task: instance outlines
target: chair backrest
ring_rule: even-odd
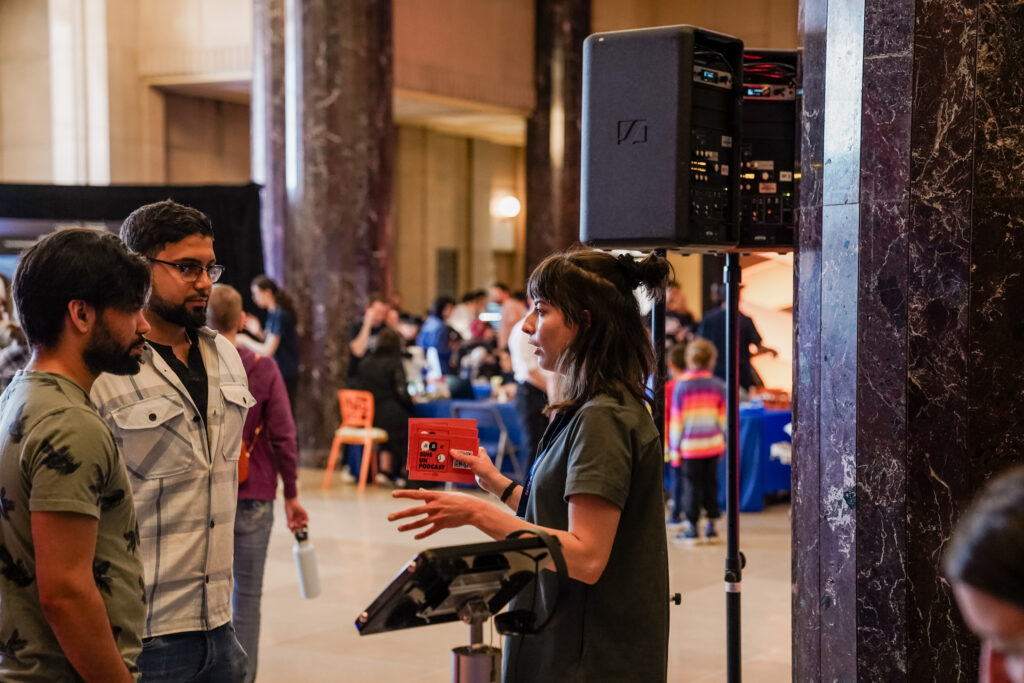
[[[490,438],[497,438],[499,434],[507,435],[507,429],[498,409],[494,406],[479,404],[471,405],[467,404],[453,403],[451,407],[451,414],[453,418],[469,418],[477,420],[477,426],[481,439],[485,439],[488,432],[492,433],[496,430],[499,433]]]
[[[343,427],[372,427],[374,415],[374,399],[371,392],[366,391],[342,389],[338,391],[339,402]]]

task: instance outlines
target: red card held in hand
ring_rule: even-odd
[[[470,484],[475,483],[475,476],[466,464],[458,459],[460,454],[474,455],[480,447],[475,420],[461,419],[413,418],[409,420],[409,444],[407,465],[410,480],[420,480],[439,481]]]

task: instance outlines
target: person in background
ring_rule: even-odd
[[[528,450],[526,471],[530,470],[538,454],[539,444],[549,421],[544,409],[549,403],[553,374],[541,368],[527,335],[523,330],[525,317],[513,326],[509,336],[508,349],[514,378],[518,386],[515,396],[515,408],[521,424]]]
[[[447,323],[465,339],[470,339],[474,336],[472,332],[472,324],[478,320],[479,315],[486,310],[487,300],[487,293],[482,290],[475,290],[464,295],[454,309]]]
[[[3,565],[0,592],[0,679],[6,682],[93,681],[129,683],[135,680],[146,611],[138,524],[126,468],[110,430],[87,394],[99,373],[137,374],[149,325],[141,312],[149,289],[148,267],[112,234],[84,229],[69,229],[49,234],[25,252],[15,274],[14,298],[35,356],[28,368],[18,374],[0,401],[0,553]]]
[[[212,223],[201,211],[168,200],[139,207],[122,223],[121,236],[127,247],[149,261],[152,289],[144,312],[150,328],[139,374],[131,378],[104,374],[92,386],[91,397],[117,438],[129,471],[140,524],[140,543],[146,575],[147,616],[139,668],[146,683],[234,683],[244,680],[247,659],[230,622],[235,513],[237,504],[238,465],[245,414],[256,401],[249,392],[245,369],[233,344],[205,326],[208,299],[214,283],[224,270],[215,260]]]
[[[298,500],[296,483],[297,467],[296,431],[284,381],[277,365],[271,358],[259,355],[238,343],[245,316],[240,293],[230,286],[218,284],[212,290],[207,311],[207,324],[236,346],[249,380],[249,389],[257,401],[247,415],[243,432],[243,443],[248,455],[248,477],[239,485],[234,530],[232,620],[239,641],[248,656],[246,681],[251,682],[256,678],[261,612],[260,607],[267,551],[274,518],[273,506],[279,477],[283,484],[285,515],[288,529],[293,532],[308,525],[308,514]]]
[[[692,338],[697,325],[697,321],[689,309],[686,297],[678,282],[674,280],[669,283],[666,298],[666,336],[676,343],[686,344]]]
[[[490,289],[490,300],[501,306],[501,318],[498,330],[498,349],[503,350],[507,349],[509,336],[514,325],[527,314],[524,302],[513,297],[507,285],[500,283],[494,283]]]
[[[374,398],[374,426],[387,431],[388,441],[382,444],[380,450],[380,463],[377,481],[380,485],[405,486],[403,473],[408,445],[408,421],[413,413],[413,403],[407,391],[407,381],[403,361],[402,340],[398,332],[386,326],[377,337],[374,347],[361,362],[356,374],[350,383],[351,388],[371,392]]]
[[[392,307],[387,299],[379,293],[374,293],[369,296],[369,303],[365,310],[363,319],[354,323],[349,330],[349,341],[350,354],[348,370],[348,378],[354,377],[359,363],[365,355],[381,330],[386,326],[388,317]]]
[[[715,347],[705,339],[697,339],[686,346],[685,357],[686,370],[675,384],[670,407],[670,422],[669,437],[670,459],[674,467],[680,469],[686,484],[677,476],[673,486],[674,509],[684,511],[686,519],[677,539],[691,541],[699,538],[697,529],[702,506],[708,516],[704,531],[705,539],[709,542],[718,537],[714,522],[720,517],[717,474],[719,457],[725,452],[726,390],[724,381],[712,375],[717,353]]]
[[[696,336],[710,341],[717,350],[717,359],[712,373],[721,379],[725,380],[726,304],[722,285],[716,282],[711,288],[711,300],[720,302],[719,306],[707,312],[696,330]],[[748,392],[755,384],[754,372],[751,363],[751,357],[766,354],[777,357],[778,353],[775,349],[765,346],[762,342],[762,338],[751,318],[740,312],[738,385],[743,391]],[[751,347],[755,348],[755,353],[751,353]]]
[[[273,357],[284,381],[291,407],[295,405],[296,395],[299,373],[299,344],[297,328],[297,313],[293,303],[287,293],[277,285],[275,281],[265,275],[259,275],[252,281],[250,289],[253,303],[260,308],[267,311],[265,326],[261,328],[258,319],[252,316],[245,316],[246,330],[254,339],[243,335],[236,338],[241,345],[259,355]]]
[[[16,373],[27,365],[31,358],[31,349],[21,328],[16,326],[10,326],[9,331],[11,343],[0,352],[0,392],[6,389],[13,379]]]
[[[0,349],[3,349],[10,345],[15,339],[16,331],[20,329],[15,319],[12,297],[11,295],[12,289],[10,279],[4,274],[0,272]]]
[[[430,313],[421,328],[417,340],[417,345],[425,350],[432,347],[436,350],[441,369],[443,374],[451,374],[453,369],[451,363],[453,355],[458,349],[461,343],[461,336],[446,323],[454,307],[454,301],[449,297],[442,296],[437,298],[431,306]]]
[[[494,376],[502,377],[503,373],[498,357],[497,344],[497,333],[492,326],[480,320],[474,320],[470,327],[471,337],[459,347],[457,364],[460,369],[460,376],[472,381],[483,380],[489,381]]]
[[[684,485],[683,476],[680,470],[680,462],[678,457],[673,459],[669,441],[671,432],[672,400],[675,385],[681,378],[685,371],[686,365],[686,344],[676,344],[670,348],[666,356],[668,375],[664,391],[665,402],[664,419],[664,436],[665,458],[669,466],[666,472],[666,488],[668,492],[671,509],[668,524],[677,526],[683,522],[682,490]]]
[[[642,286],[650,296],[662,296],[670,268],[666,260],[653,254],[640,262],[590,249],[550,255],[532,272],[528,289],[535,306],[522,325],[544,369],[557,374],[552,423],[543,437],[540,455],[524,487],[499,472],[484,450],[465,457],[480,486],[517,513],[513,516],[485,500],[470,494],[411,490],[392,493],[422,503],[390,515],[389,520],[416,518],[400,525],[398,531],[422,529],[415,538],[425,538],[443,529],[472,525],[497,541],[518,530],[540,529],[558,538],[569,576],[567,589],[558,590],[555,573],[545,570],[513,599],[511,609],[547,613],[558,593],[558,608],[541,634],[509,636],[505,650],[503,681],[509,683],[544,681],[665,681],[667,676],[668,619],[668,560],[664,528],[662,439],[648,409],[650,398],[644,386],[654,367],[653,352],[641,331],[640,312],[634,290]]]
[[[1016,466],[989,482],[958,523],[944,557],[944,572],[951,585],[962,616],[969,627],[981,640],[979,679],[982,683],[1024,683],[1024,467]]]

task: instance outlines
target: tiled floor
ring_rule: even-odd
[[[342,484],[338,478],[329,493],[320,491],[321,470],[302,470],[300,498],[311,514],[311,535],[317,551],[324,594],[311,601],[299,597],[290,537],[283,523],[283,511],[279,503],[268,558],[263,604],[263,621],[258,679],[267,683],[337,681],[386,683],[441,682],[451,680],[451,648],[468,642],[468,629],[459,623],[360,637],[352,622],[415,553],[429,547],[488,540],[474,529],[450,530],[420,542],[395,531],[385,516],[403,505],[383,490],[371,487],[359,498],[355,486]],[[772,506],[762,513],[742,515],[742,548],[748,560],[743,583],[743,673],[746,680],[770,683],[790,681],[790,547],[788,507]],[[671,608],[669,681],[718,682],[725,680],[725,606],[723,582],[724,541],[714,546],[685,547],[670,542],[671,591],[683,593],[683,605]]]

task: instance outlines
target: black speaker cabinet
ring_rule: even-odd
[[[584,41],[583,53],[582,156],[581,183],[581,241],[596,247],[663,247],[695,252],[728,250],[738,245],[740,146],[743,88],[743,43],[737,38],[690,26],[683,25],[593,34]]]
[[[799,117],[800,95],[798,52],[794,50],[746,49],[744,56],[744,78],[743,131],[741,147],[740,184],[741,193],[740,248],[744,251],[787,251],[793,249],[799,199]]]

